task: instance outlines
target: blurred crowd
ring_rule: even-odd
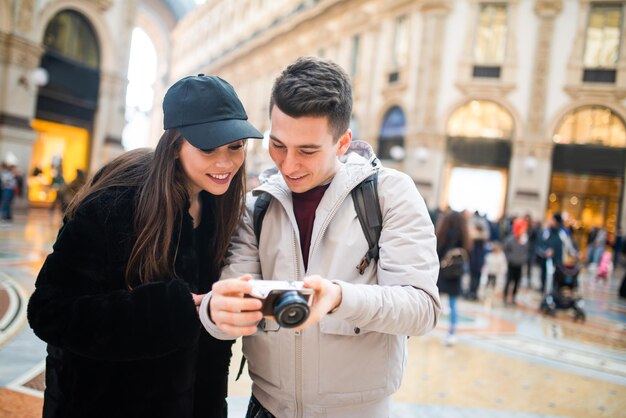
[[[502,290],[503,304],[515,306],[518,290],[523,284],[521,279],[526,279],[525,286],[546,295],[555,288],[555,276],[563,275],[571,280],[570,287],[574,289],[578,288],[578,273],[584,267],[588,269],[596,281],[608,283],[625,250],[624,245],[624,237],[620,232],[611,237],[604,226],[593,227],[582,242],[575,240],[573,226],[564,215],[558,213],[552,214],[544,223],[527,215],[523,217],[508,216],[494,222],[477,212],[461,212],[464,223],[460,228],[466,228],[470,243],[466,246],[468,257],[466,270],[469,280],[465,280],[461,293],[464,298],[475,301],[495,289]],[[441,230],[444,219],[455,211],[440,209],[429,212],[437,230]],[[446,230],[443,238],[449,237],[454,233]]]

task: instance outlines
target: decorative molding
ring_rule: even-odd
[[[526,157],[531,156],[541,160],[551,159],[553,147],[554,145],[550,137],[539,141],[527,139],[523,140],[518,140],[513,142],[513,157]]]
[[[17,65],[29,69],[37,68],[44,50],[40,45],[31,42],[23,38],[8,34],[0,33],[0,63],[11,64]]]
[[[537,0],[535,4],[534,10],[537,16],[544,18],[555,18],[562,10],[563,5],[561,0]]]
[[[107,72],[100,72],[100,97],[124,97],[124,90],[127,84],[126,78],[118,74],[114,74]]]
[[[490,82],[483,82],[475,80],[470,81],[460,81],[454,84],[465,96],[491,96],[502,97],[506,96],[516,89],[516,85],[512,83]]]
[[[530,135],[540,136],[544,130],[545,120],[545,113],[547,101],[547,88],[550,66],[550,59],[553,41],[554,25],[555,19],[562,9],[561,1],[541,0],[536,3],[535,12],[539,17],[539,27],[533,72],[533,82],[531,86],[531,96],[528,120],[528,131]]]
[[[29,119],[24,117],[5,113],[0,112],[0,126],[4,125],[4,126],[26,130],[31,131],[33,130]]]
[[[96,0],[96,4],[99,10],[100,10],[103,12],[105,12],[112,6],[113,0]]]
[[[430,27],[430,32],[428,37],[432,41],[427,62],[431,63],[430,64],[428,79],[426,86],[426,98],[427,103],[422,103],[422,108],[424,113],[423,126],[426,130],[432,132],[436,131],[437,123],[437,111],[439,100],[438,100],[441,87],[440,79],[441,79],[443,56],[442,52],[443,48],[436,44],[438,42],[445,44],[445,19],[449,9],[437,9],[443,13],[434,13],[430,8],[427,12],[422,9],[427,14],[426,18],[428,22],[425,27]]]
[[[518,198],[526,199],[531,200],[539,200],[540,198],[540,194],[538,191],[532,190],[527,190],[517,189],[515,193],[515,197]]]
[[[449,0],[423,0],[420,5],[420,11],[423,13],[439,13],[446,14],[450,12],[452,8]]]
[[[614,101],[620,101],[626,99],[626,86],[623,87],[612,84],[599,84],[581,84],[575,85],[569,84],[564,87],[564,91],[573,99],[580,99],[584,98],[589,99],[594,98],[600,101],[605,101],[609,100]]]

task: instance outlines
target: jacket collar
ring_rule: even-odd
[[[370,145],[363,141],[355,140],[352,141],[348,150],[340,159],[341,167],[337,173],[333,178],[329,187],[319,205],[328,204],[332,205],[338,200],[343,200],[352,189],[376,170],[382,167],[381,163],[374,153]],[[253,190],[252,194],[256,196],[264,192],[270,193],[275,198],[285,203],[291,203],[291,192],[276,166],[264,171],[259,177],[262,184]]]

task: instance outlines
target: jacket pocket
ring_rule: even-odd
[[[273,332],[269,331],[248,337],[244,337],[243,344],[243,352],[247,359],[248,367],[250,375],[253,381],[258,382],[264,382],[277,388],[281,388],[280,381],[280,350],[279,332]]]
[[[336,319],[327,316],[320,321],[319,366],[319,390],[320,394],[378,391],[387,387],[390,357],[389,348],[389,335],[360,329],[350,322]]]

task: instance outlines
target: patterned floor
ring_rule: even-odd
[[[589,272],[583,273],[582,286],[588,318],[585,323],[575,323],[570,313],[560,312],[554,319],[537,314],[540,296],[536,291],[524,288],[520,291],[517,307],[503,307],[498,292],[478,302],[460,302],[459,342],[453,347],[443,346],[441,342],[447,328],[447,313],[443,314],[437,329],[426,337],[409,339],[409,357],[402,386],[394,397],[393,418],[423,417],[485,417],[489,418],[574,417],[625,417],[626,409],[626,301],[617,298],[617,287],[624,272],[621,267],[607,286],[594,283]],[[0,417],[33,418],[41,416],[45,350],[45,344],[36,338],[26,323],[25,306],[44,256],[50,251],[61,217],[46,210],[32,210],[17,216],[13,224],[0,224]],[[229,405],[231,417],[244,417],[251,382],[245,375],[236,383],[232,372]],[[236,344],[233,368],[239,365],[240,348]]]

